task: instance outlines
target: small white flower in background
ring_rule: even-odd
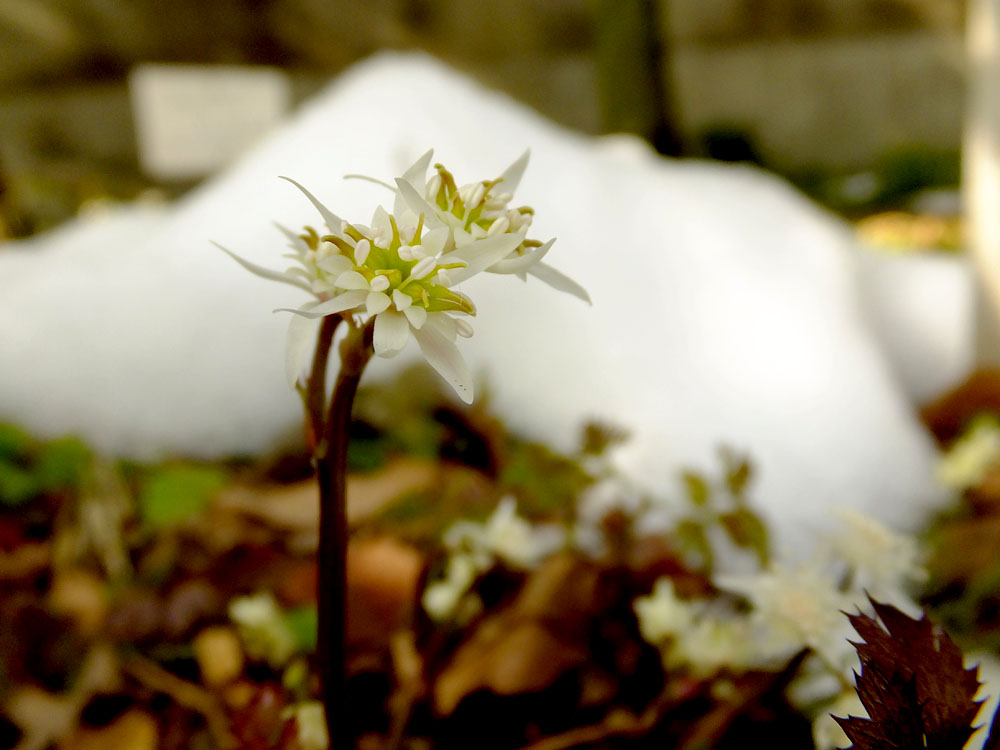
[[[633,604],[641,635],[650,644],[660,646],[670,639],[676,638],[690,628],[696,617],[694,609],[689,601],[677,597],[673,582],[668,578],[660,578],[656,582],[650,596],[636,598]]]
[[[775,564],[765,571],[754,575],[720,577],[715,582],[720,588],[743,595],[753,606],[752,617],[759,629],[761,654],[785,659],[804,647],[808,647],[820,656],[826,664],[838,669],[849,668],[855,653],[848,641],[853,632],[843,612],[853,610],[854,598],[841,590],[833,577],[812,563],[790,568]]]
[[[480,570],[484,570],[492,565],[496,558],[514,567],[525,569],[533,568],[544,559],[565,544],[565,532],[557,526],[534,525],[517,514],[516,501],[511,496],[501,500],[494,512],[484,523],[458,521],[447,530],[443,537],[444,545],[450,550],[467,554],[475,561]]]
[[[706,614],[701,617],[682,636],[675,640],[668,654],[670,662],[686,665],[695,678],[706,678],[724,669],[734,672],[743,672],[762,666],[763,662],[755,646],[751,627],[747,619],[731,617],[713,617]]]
[[[845,525],[843,529],[831,537],[830,542],[834,556],[848,565],[852,572],[851,589],[863,593],[865,601],[868,595],[880,601],[912,609],[916,606],[909,588],[926,580],[928,574],[923,565],[923,553],[915,537],[896,532],[877,521],[856,511],[839,509],[832,512]]]
[[[423,606],[432,618],[439,621],[453,617],[462,598],[479,575],[487,571],[499,560],[516,568],[531,569],[566,544],[566,531],[555,525],[535,525],[518,515],[514,498],[503,498],[491,516],[483,523],[462,520],[454,523],[443,534],[443,545],[451,552],[443,578],[428,585],[422,599]]]
[[[1000,425],[995,418],[982,418],[975,420],[971,428],[951,446],[939,463],[937,472],[938,480],[945,486],[958,491],[963,491],[982,482],[991,467],[1000,462]]]
[[[296,651],[297,643],[294,634],[289,626],[279,605],[269,592],[262,592],[255,595],[235,598],[229,604],[229,618],[236,624],[247,653],[253,658],[265,660],[274,667],[280,667],[287,663]]]
[[[527,163],[527,153],[497,179],[457,188],[451,175],[440,164],[429,182],[425,176],[433,153],[428,152],[396,180],[393,214],[378,206],[369,225],[350,224],[333,213],[304,187],[289,179],[313,203],[328,230],[324,234],[308,227],[298,235],[282,227],[293,251],[285,256],[297,264],[280,273],[249,262],[221,248],[254,274],[293,285],[316,297],[292,311],[286,347],[286,372],[291,383],[299,381],[322,317],[336,315],[374,318],[373,348],[378,356],[391,357],[403,350],[412,334],[429,364],[470,404],[474,394],[471,374],[456,345],[457,337],[470,337],[474,331],[466,318],[476,315],[475,303],[453,287],[483,271],[535,276],[556,289],[590,300],[583,288],[554,269],[540,262],[555,241],[541,243],[527,238],[532,209],[507,207]]]
[[[677,597],[671,578],[657,579],[650,596],[637,598],[633,604],[642,637],[649,643],[660,648],[665,666],[669,668],[685,668],[696,677],[708,677],[720,670],[744,671],[759,664],[760,660],[748,620],[734,614],[715,611],[703,601],[690,601]]]
[[[443,621],[454,617],[462,598],[468,591],[481,571],[470,556],[456,553],[449,558],[443,578],[428,585],[422,597],[422,605],[430,617],[436,621]]]
[[[296,737],[300,750],[329,750],[329,741],[323,704],[318,701],[305,701],[291,706],[285,709],[282,714],[283,718],[294,718],[296,726]]]

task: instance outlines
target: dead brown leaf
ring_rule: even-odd
[[[424,565],[423,555],[413,547],[391,537],[360,538],[351,542],[348,551],[348,641],[355,647],[381,651],[388,648],[391,636],[396,631],[410,628],[419,596],[419,585]]]
[[[123,750],[157,750],[159,732],[157,722],[147,713],[137,710],[133,710],[124,714],[107,726],[99,729],[79,729],[60,745],[60,750],[107,750],[111,748]]]
[[[220,492],[215,502],[217,507],[241,513],[284,531],[295,532],[315,531],[318,521],[318,484],[312,479],[287,485],[271,485],[262,487],[238,486],[228,488]],[[421,490],[432,483],[438,470],[437,464],[431,460],[412,457],[401,457],[389,461],[384,468],[371,474],[356,474],[348,477],[347,486],[348,521],[353,525],[370,518],[387,504],[405,492]]]
[[[506,695],[537,692],[549,686],[563,673],[584,663],[587,658],[586,631],[595,607],[600,574],[594,564],[570,555],[560,555],[551,559],[531,575],[513,604],[500,612],[484,619],[455,653],[451,661],[439,675],[434,686],[435,709],[442,715],[450,714],[467,695],[483,689]]]

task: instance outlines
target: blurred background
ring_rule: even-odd
[[[663,154],[756,162],[789,178],[818,200],[854,219],[896,208],[923,214],[958,214],[959,147],[964,109],[964,0],[947,0],[409,0],[0,0],[0,239],[26,236],[51,227],[100,200],[179,195],[197,178],[162,179],[142,169],[128,81],[136,65],[147,62],[271,66],[284,72],[292,105],[303,100],[356,60],[383,48],[422,49],[529,104],[553,120],[586,133],[629,131],[645,136]],[[934,224],[925,245],[955,246],[954,234]]]

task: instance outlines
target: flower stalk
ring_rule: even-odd
[[[281,227],[292,252],[285,256],[297,264],[282,272],[260,266],[218,246],[251,273],[309,292],[313,298],[297,308],[281,308],[292,313],[286,345],[286,374],[303,399],[308,440],[320,489],[317,601],[318,613],[317,658],[323,703],[332,749],[346,750],[354,745],[347,682],[347,553],[346,474],[352,407],[363,371],[373,356],[395,357],[413,337],[427,362],[449,383],[459,398],[470,404],[474,395],[472,373],[458,350],[457,340],[474,335],[468,319],[477,313],[474,302],[454,287],[482,272],[535,278],[559,291],[590,301],[584,288],[542,261],[553,244],[527,238],[534,210],[509,205],[528,161],[525,153],[498,178],[458,187],[449,171],[437,164],[432,178],[426,178],[432,154],[428,151],[392,185],[381,183],[395,194],[392,212],[378,206],[368,225],[346,223],[304,188],[290,179],[322,216],[326,231],[305,227],[300,235]],[[326,389],[328,366],[336,335],[347,327],[339,345],[340,368],[328,403]],[[314,353],[307,373],[304,368],[311,347]]]
[[[347,684],[347,650],[346,646],[348,530],[346,508],[346,474],[352,407],[363,371],[374,352],[372,341],[373,322],[361,328],[353,325],[340,346],[341,365],[328,409],[319,425],[321,437],[314,450],[313,459],[320,490],[320,506],[317,592],[318,628],[317,656],[323,702],[332,748],[348,748],[353,745]],[[307,385],[310,410],[322,401],[325,388],[325,362],[319,361],[323,351],[328,356],[337,322],[321,325],[313,367]]]

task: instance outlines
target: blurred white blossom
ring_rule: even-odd
[[[295,718],[297,746],[301,750],[327,750],[329,746],[329,739],[323,705],[320,701],[305,701],[288,707],[283,713],[283,718]]]
[[[1000,424],[994,419],[978,419],[947,451],[939,464],[937,473],[939,481],[944,485],[958,491],[963,491],[982,482],[990,468],[1000,462]]]
[[[866,601],[868,595],[883,602],[913,609],[912,586],[926,580],[927,572],[923,564],[923,553],[916,539],[912,536],[894,531],[878,521],[855,510],[839,509],[833,513],[843,524],[843,528],[829,538],[834,558],[849,566],[851,574],[851,588]]]
[[[852,610],[855,598],[842,590],[833,576],[816,564],[803,564],[795,567],[773,564],[766,570],[753,575],[720,577],[716,582],[723,589],[738,593],[752,604],[752,618],[758,629],[760,653],[779,658],[789,657],[805,646],[811,649],[833,668],[846,668],[853,658],[854,652],[848,641],[853,632],[843,612]]]
[[[488,519],[481,523],[463,520],[452,524],[443,534],[443,544],[450,554],[443,578],[429,584],[424,593],[422,601],[424,608],[434,620],[443,620],[453,616],[462,598],[480,574],[484,573],[499,560],[513,567],[527,569],[535,567],[547,557],[566,544],[566,532],[557,525],[535,525],[518,515],[514,498],[508,497],[502,500]]]
[[[695,613],[691,603],[678,597],[671,579],[665,577],[657,580],[653,590],[649,596],[637,598],[633,604],[641,635],[651,645],[661,645],[670,639],[676,638],[687,631],[695,620]]]
[[[253,658],[265,660],[274,667],[281,667],[292,657],[297,647],[297,641],[279,605],[270,592],[262,592],[251,596],[237,597],[231,601],[229,607],[229,618],[236,624],[247,653]]]

